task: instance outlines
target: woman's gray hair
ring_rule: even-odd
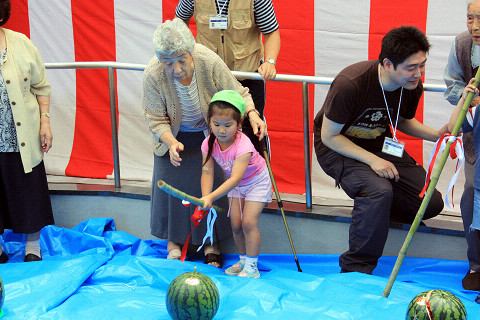
[[[184,21],[178,18],[174,18],[173,20],[168,20],[158,26],[153,37],[153,45],[155,53],[159,60],[161,60],[161,56],[168,55],[178,52],[186,51],[193,55],[193,53],[195,42],[193,35]]]

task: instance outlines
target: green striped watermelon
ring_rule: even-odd
[[[219,307],[219,293],[216,286],[212,280],[204,274],[196,272],[196,266],[194,271],[181,274],[173,280],[168,289],[166,297],[166,301],[167,311],[173,320],[209,320],[214,317]]]
[[[417,295],[409,304],[406,316],[406,320],[466,320],[467,318],[466,310],[460,299],[451,293],[446,291],[437,289],[438,290],[431,290],[423,292]]]

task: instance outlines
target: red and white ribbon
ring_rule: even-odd
[[[208,210],[202,210],[198,205],[190,219],[194,225],[187,238],[182,248],[180,260],[184,263],[186,256],[190,237],[194,229],[200,224],[202,220],[208,212],[207,221],[207,228],[206,235],[204,236],[202,245],[198,248],[197,252],[202,248],[208,238],[213,246],[213,229],[215,221],[217,217],[216,211],[213,207]],[[190,203],[182,199],[182,204],[187,207],[191,204]]]
[[[474,117],[476,110],[477,106],[475,107],[469,108],[467,113],[466,115],[466,119],[470,126],[473,128]]]
[[[429,184],[432,171],[435,161],[437,154],[442,153],[446,147],[447,142],[451,141],[452,143],[450,146],[450,157],[453,159],[458,158],[455,173],[451,179],[448,187],[446,195],[444,199],[445,204],[448,209],[453,210],[448,199],[448,194],[452,189],[452,206],[453,204],[453,195],[454,185],[456,181],[462,165],[464,161],[464,154],[462,141],[455,136],[445,132],[435,144],[430,156],[426,178],[424,187],[418,197],[423,197]]]

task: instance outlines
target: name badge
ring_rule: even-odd
[[[388,154],[398,157],[403,157],[404,147],[405,149],[405,143],[401,141],[396,141],[391,138],[385,136],[385,140],[383,145],[382,152]]]
[[[210,16],[209,24],[209,28],[212,29],[221,29],[225,30],[228,29],[228,17],[224,15],[214,15]]]

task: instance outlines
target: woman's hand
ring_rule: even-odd
[[[180,142],[176,141],[178,142],[172,144],[169,149],[170,160],[172,164],[176,167],[180,166],[182,160],[179,153],[180,152],[184,150],[184,145]]]
[[[44,121],[42,120],[40,124],[40,139],[42,151],[46,153],[50,150],[53,144],[53,137],[49,121]]]
[[[259,141],[261,141],[267,134],[267,125],[259,116],[256,112],[250,112],[249,115],[249,120],[253,130],[253,133],[259,137]]]

